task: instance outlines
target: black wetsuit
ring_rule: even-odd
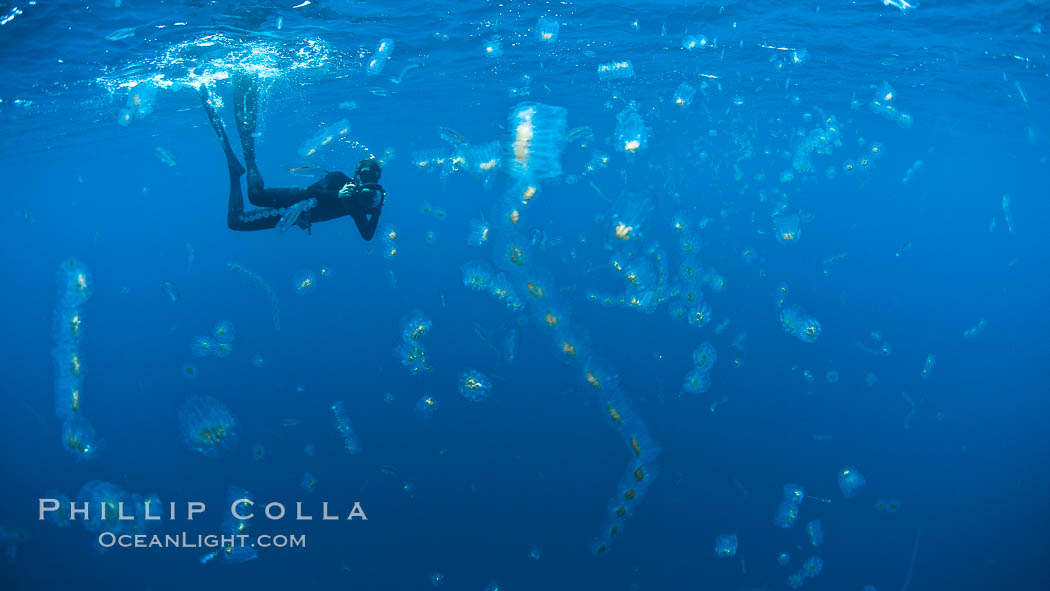
[[[362,237],[370,241],[375,234],[382,207],[385,202],[385,191],[378,183],[365,180],[378,180],[379,166],[373,161],[363,161],[358,167],[359,174],[365,163],[371,163],[370,176],[363,180],[360,173],[354,180],[342,172],[329,172],[323,178],[306,188],[298,187],[265,188],[255,160],[254,136],[258,103],[258,93],[255,79],[240,77],[234,80],[234,110],[247,170],[241,165],[231,147],[223,124],[210,101],[207,89],[203,84],[199,89],[202,101],[210,121],[220,140],[226,156],[230,182],[227,221],[229,229],[237,231],[263,230],[276,227],[281,218],[280,210],[312,198],[317,200],[315,207],[302,213],[296,225],[309,230],[312,223],[348,216],[353,218]],[[247,171],[247,189],[249,202],[260,209],[245,211],[240,179]],[[354,184],[347,197],[340,197],[339,192],[346,184]]]

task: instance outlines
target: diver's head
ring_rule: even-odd
[[[381,176],[381,169],[377,161],[373,159],[364,159],[359,162],[355,171],[355,177],[364,183],[378,183]]]

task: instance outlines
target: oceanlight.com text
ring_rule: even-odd
[[[98,538],[99,545],[105,548],[187,548],[226,549],[250,547],[255,548],[305,548],[307,543],[305,534],[263,534],[256,536],[244,534],[190,534],[183,532],[176,534],[117,534],[110,532],[102,532]]]

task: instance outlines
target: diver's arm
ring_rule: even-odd
[[[364,209],[351,214],[363,239],[369,242],[375,234],[382,208],[385,203],[385,190],[377,184],[365,185],[364,189],[371,190],[373,195],[378,194],[378,202],[372,199]],[[351,196],[360,197],[362,189],[351,183],[343,187],[339,194],[340,198]]]
[[[367,213],[360,213],[352,215],[360,234],[365,241],[370,241],[373,237],[376,231],[381,210],[377,209],[369,214]]]

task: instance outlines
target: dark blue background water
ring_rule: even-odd
[[[23,533],[14,560],[2,562],[0,587],[141,589],[283,587],[428,588],[431,572],[442,572],[450,589],[481,589],[493,580],[508,589],[787,588],[787,577],[809,553],[802,528],[777,529],[770,522],[784,483],[796,483],[833,503],[804,502],[801,518],[825,524],[824,572],[804,585],[816,589],[902,588],[917,531],[922,532],[911,589],[1044,588],[1050,580],[1047,437],[1048,167],[1048,38],[1034,25],[1050,23],[1046,2],[930,2],[906,14],[878,3],[657,3],[652,5],[351,3],[218,3],[28,6],[0,29],[4,265],[5,319],[0,526]],[[508,141],[507,113],[524,99],[568,108],[568,126],[593,129],[592,148],[566,150],[565,173],[577,175],[595,148],[611,155],[610,167],[570,185],[564,177],[544,184],[527,224],[563,241],[542,254],[593,349],[617,367],[626,396],[660,446],[659,477],[606,557],[589,553],[629,454],[571,367],[559,363],[535,321],[463,286],[460,265],[489,255],[465,244],[470,219],[488,214],[510,181],[495,173],[487,186],[465,172],[442,178],[412,165],[413,151],[444,146],[437,131],[445,125],[470,142]],[[259,144],[260,167],[270,186],[310,183],[284,170],[304,163],[295,150],[321,126],[348,117],[353,138],[377,153],[394,148],[382,178],[390,197],[381,219],[399,229],[399,255],[388,261],[344,219],[290,232],[233,233],[224,226],[226,175],[216,141],[191,88],[161,89],[147,117],[118,126],[129,92],[119,84],[165,72],[169,80],[221,54],[166,51],[212,33],[262,49],[268,79]],[[61,530],[36,520],[36,499],[54,488],[71,496],[95,478],[167,500],[210,502],[203,521],[163,523],[158,531],[217,530],[229,485],[250,489],[258,501],[329,501],[343,513],[358,499],[368,512],[368,523],[259,523],[257,532],[310,534],[306,550],[269,550],[247,564],[199,563],[196,550],[96,550],[95,536],[77,525]],[[702,330],[669,318],[666,303],[650,316],[585,301],[587,288],[615,289],[596,216],[611,214],[589,181],[614,198],[627,190],[655,201],[656,236],[671,254],[677,246],[667,221],[675,213],[712,220],[701,235],[703,264],[727,277],[725,293],[707,295],[716,321]],[[59,301],[55,269],[69,255],[87,263],[96,285],[85,310],[83,410],[107,445],[95,460],[81,463],[63,450],[54,409],[53,317]],[[238,419],[238,445],[216,460],[196,455],[183,444],[176,417],[180,405],[194,393],[221,399]],[[810,178],[780,183],[805,112],[836,115],[845,141]],[[390,353],[400,339],[399,318],[416,307],[431,316],[431,374],[413,377]],[[772,292],[781,280],[825,329],[814,345],[782,332]],[[224,319],[237,328],[231,357],[200,359],[197,381],[181,376],[193,340]],[[612,138],[622,99],[636,100],[653,137],[644,152],[627,159]],[[779,191],[813,218],[791,248],[775,242],[768,220]],[[694,348],[707,340],[720,352],[709,393],[679,394]],[[889,80],[915,124],[906,129],[870,112],[873,84]],[[456,380],[470,366],[494,378],[491,399],[475,405],[457,395]],[[683,110],[670,101],[676,85],[715,73],[723,87]],[[344,454],[327,405],[342,399],[365,451]],[[886,148],[870,172],[824,178],[874,140]],[[495,345],[524,317],[517,361],[507,366],[474,331],[480,325]],[[597,63],[631,58],[638,76],[631,83],[599,84]],[[733,132],[772,154],[745,162],[746,179],[733,179]],[[226,263],[238,262],[270,282],[279,299],[281,331],[274,331],[267,294]],[[367,153],[343,143],[322,154],[316,164],[349,171]],[[844,499],[835,482],[838,469],[853,464],[868,478],[860,498]],[[382,76],[367,77],[362,68],[381,36],[398,44]],[[554,46],[537,43],[529,31],[548,10],[564,24]],[[763,44],[808,49],[806,62],[778,69]],[[295,274],[327,266],[333,274],[305,296],[293,292]],[[741,538],[738,558],[720,561],[713,553],[714,536],[734,532]],[[429,421],[412,412],[421,394],[432,393],[442,405]],[[679,47],[684,32],[716,39],[716,47],[690,52]],[[894,349],[888,358],[864,352],[876,328]],[[733,338],[746,331],[743,368],[729,368]],[[502,34],[505,54],[488,60],[482,45]],[[872,508],[879,496],[902,499],[895,515]],[[1009,233],[1000,203],[1009,193],[1015,230]],[[316,493],[298,488],[304,471],[318,476]],[[938,359],[929,380],[919,376],[928,352]],[[962,334],[983,317],[988,329],[972,340]],[[529,74],[531,97],[508,96]],[[425,202],[448,211],[445,220],[420,212]],[[920,403],[909,425],[903,390]],[[927,165],[907,183],[900,182],[916,159]],[[172,303],[161,287],[174,281],[182,297]],[[175,155],[174,168],[156,158],[157,146]],[[136,34],[115,42],[105,37],[127,26]],[[303,58],[306,38],[327,47]],[[249,458],[254,444],[266,445],[265,461]],[[824,277],[825,258],[848,252]],[[788,569],[775,564],[781,550],[793,554]]]

